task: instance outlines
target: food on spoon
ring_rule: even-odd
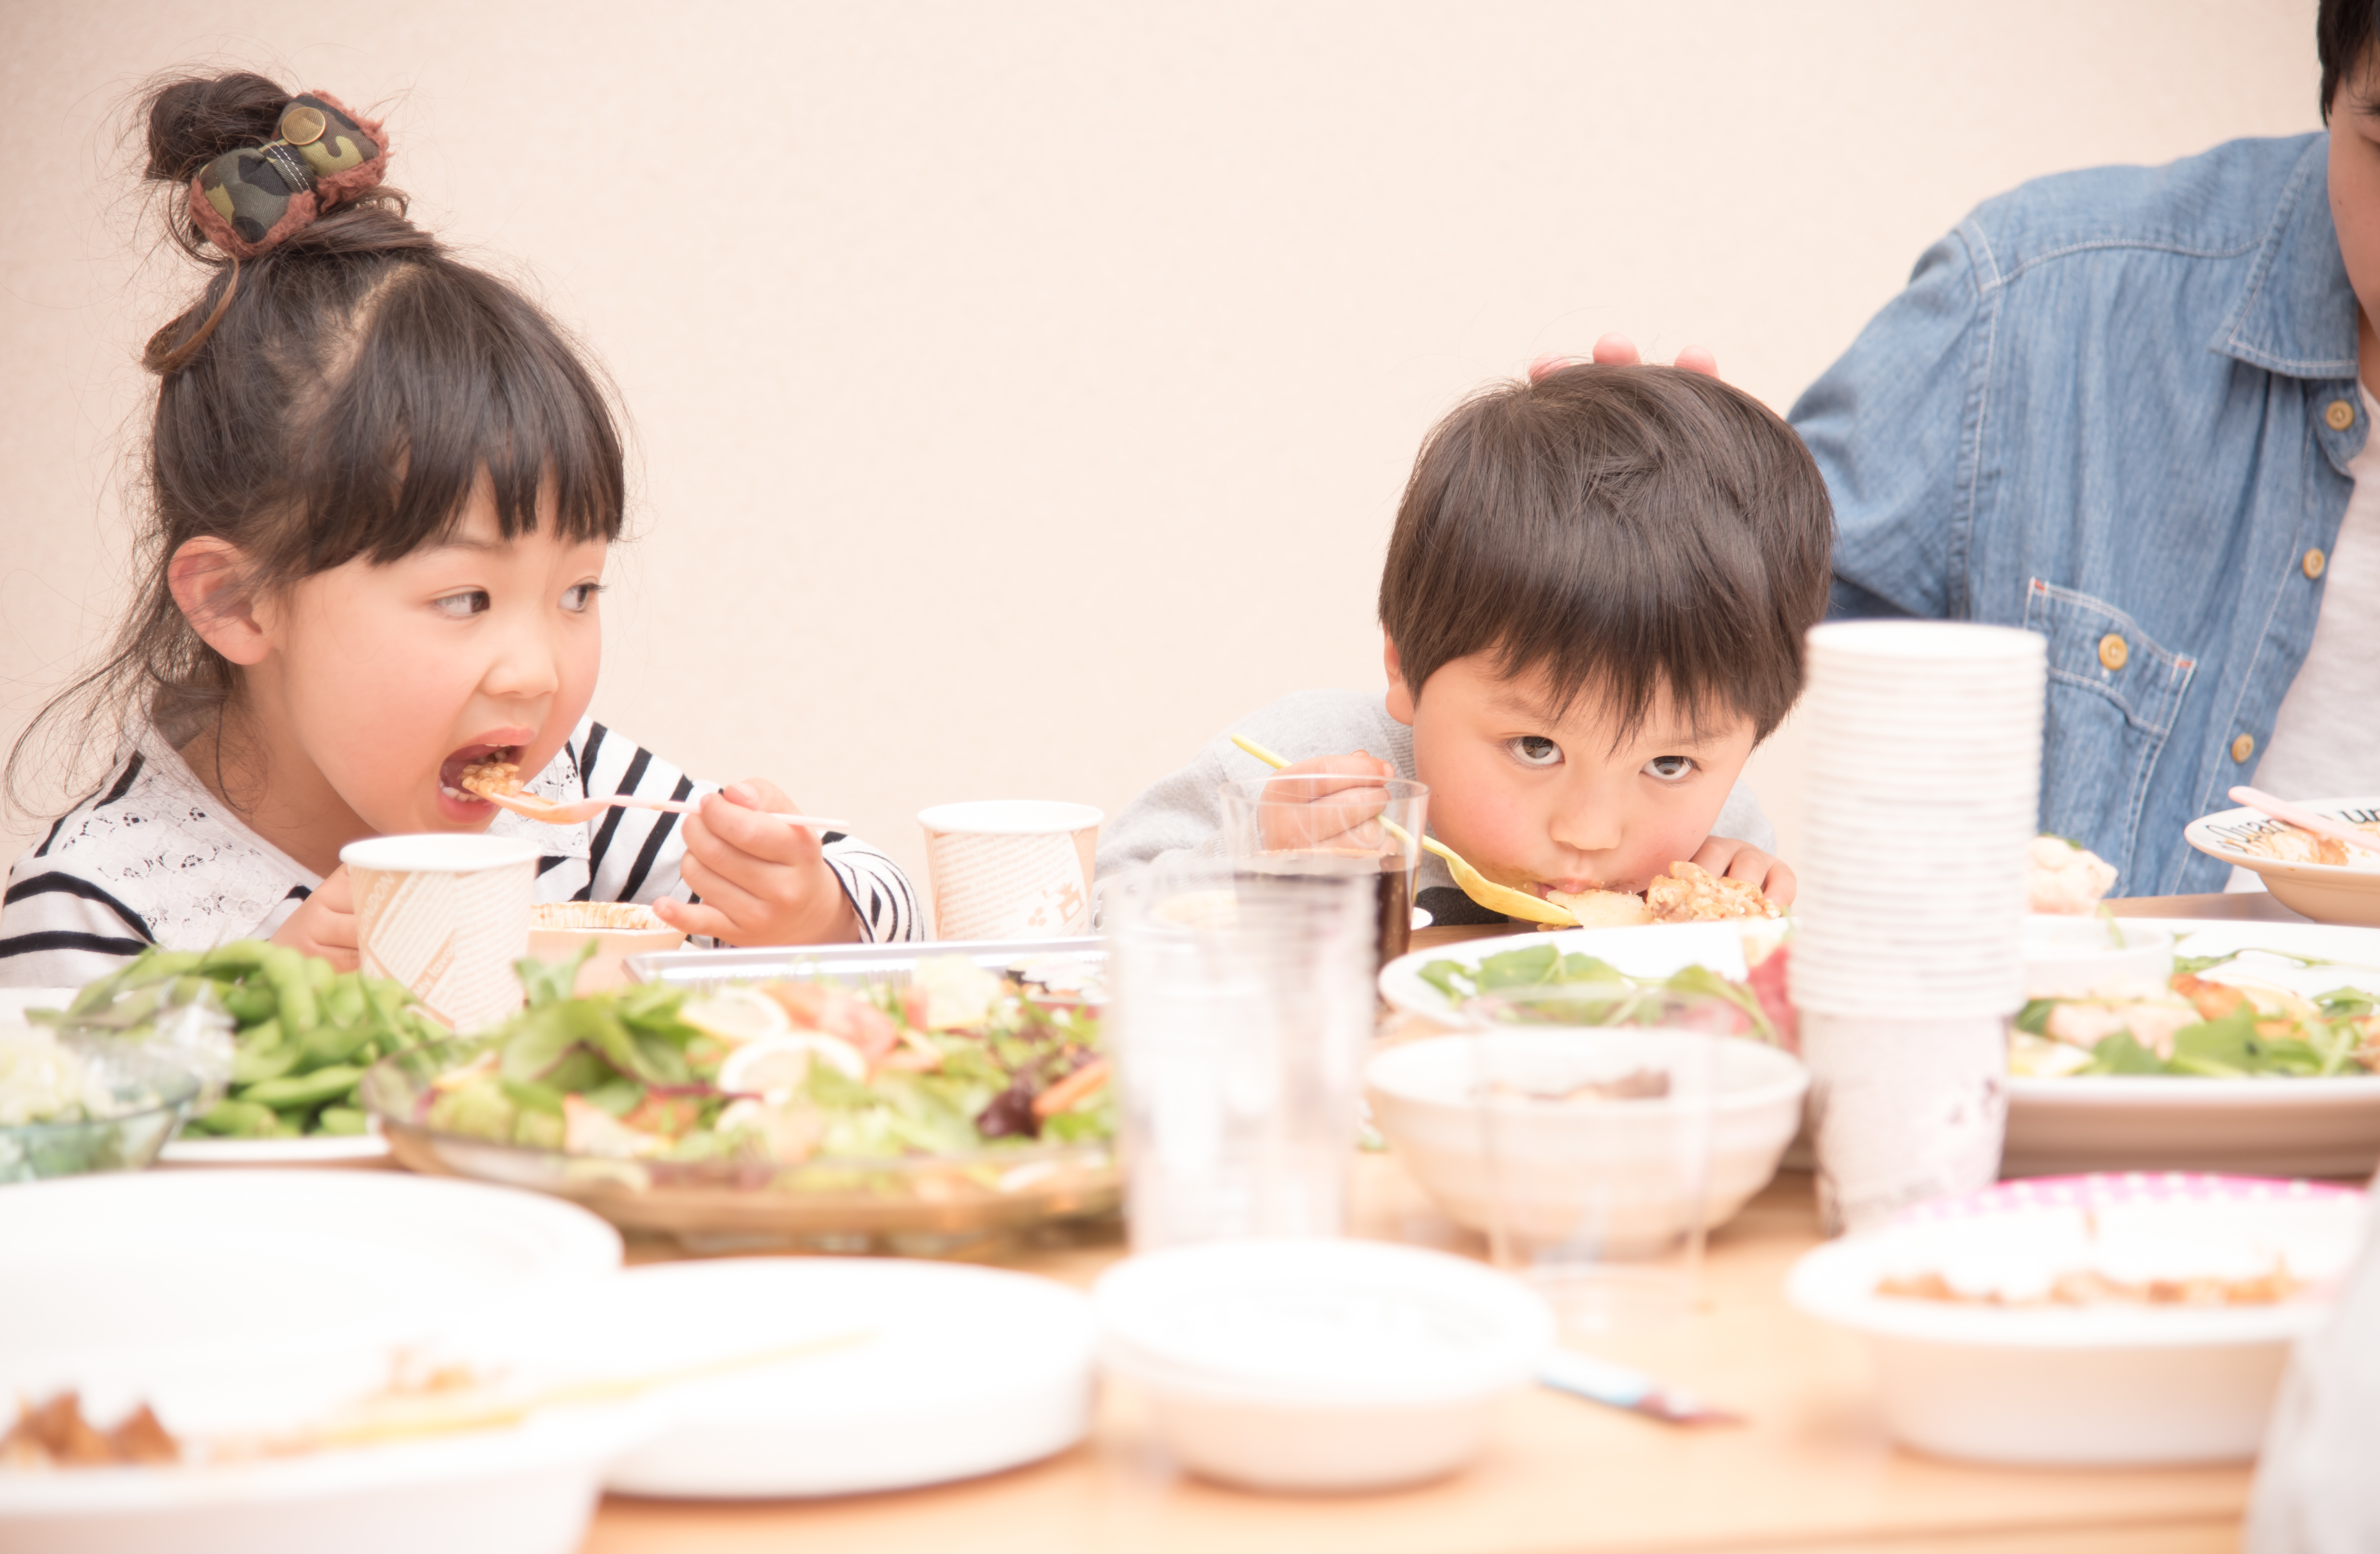
[[[1597,890],[1572,892],[1548,889],[1544,899],[1571,912],[1582,927],[1597,928],[1637,926],[1654,921],[1644,897],[1627,892]]]
[[[138,1404],[111,1428],[102,1432],[83,1415],[79,1392],[66,1390],[37,1404],[19,1399],[18,1419],[5,1437],[0,1437],[0,1466],[20,1469],[113,1467],[170,1463],[182,1460],[181,1444],[163,1427],[147,1403]]]
[[[500,759],[483,759],[467,764],[461,770],[460,785],[468,791],[487,797],[525,797],[520,777],[520,770],[517,762]]]
[[[2028,861],[2029,910],[2039,914],[2085,916],[2095,911],[2118,877],[2118,869],[2070,839],[2044,833],[2032,842]]]

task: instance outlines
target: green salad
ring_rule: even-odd
[[[1425,964],[1416,974],[1457,1006],[1475,998],[1558,989],[1574,993],[1588,1017],[1576,1023],[1612,1026],[1644,1023],[1664,996],[1714,1000],[1734,1006],[1743,1015],[1749,1035],[1767,1042],[1790,1045],[1790,1009],[1782,1001],[1784,953],[1780,948],[1742,982],[1700,965],[1689,965],[1665,977],[1633,977],[1597,957],[1577,951],[1565,953],[1549,942],[1488,955],[1475,963],[1442,958]]]
[[[2285,989],[2212,981],[2201,975],[2251,952],[2244,950],[2204,957],[2178,956],[2166,993],[2143,999],[2034,999],[2018,1014],[2011,1049],[2011,1073],[2036,1077],[2102,1074],[2155,1074],[2189,1077],[2326,1077],[2380,1070],[2380,999],[2347,985],[2310,998]],[[2305,967],[2345,964],[2258,950]]]
[[[954,958],[924,962],[910,987],[863,991],[802,981],[729,987],[698,995],[655,984],[578,997],[568,996],[576,966],[519,963],[530,1006],[418,1092],[410,1122],[432,1130],[592,1157],[670,1160],[744,1159],[774,1163],[950,1155],[1043,1142],[1105,1140],[1114,1134],[1113,1100],[1099,1050],[1097,1013],[1082,1002]]]

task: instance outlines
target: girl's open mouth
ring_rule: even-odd
[[[450,754],[442,764],[440,774],[440,796],[454,802],[473,805],[486,805],[488,800],[465,787],[467,769],[502,765],[509,767],[516,773],[521,747],[515,745],[493,745],[480,744],[465,747]]]

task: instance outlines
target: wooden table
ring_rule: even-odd
[[[1448,1551],[1761,1550],[1982,1554],[2203,1554],[2236,1548],[2250,1469],[2005,1470],[1934,1461],[1890,1446],[1874,1415],[1864,1356],[1852,1339],[1792,1312],[1779,1293],[1791,1263],[1819,1238],[1809,1177],[1787,1172],[1710,1241],[1706,1309],[1670,1332],[1611,1351],[1748,1415],[1742,1428],[1672,1428],[1540,1390],[1513,1400],[1486,1456],[1467,1472],[1438,1484],[1384,1495],[1305,1499],[1244,1494],[1180,1476],[1157,1453],[1131,1397],[1112,1389],[1102,1399],[1093,1439],[1056,1459],[987,1479],[910,1493],[832,1501],[707,1505],[607,1498],[583,1554],[732,1554],[793,1548],[900,1554],[1064,1554],[1110,1549],[1151,1554],[1444,1554]],[[1359,1162],[1356,1233],[1477,1253],[1476,1241],[1443,1220],[1389,1156]],[[2263,895],[2143,898],[2114,904],[2121,916],[2300,920]],[[1015,1266],[1080,1285],[1123,1253],[1117,1244],[1025,1258]],[[1418,948],[1501,931],[1449,928],[1415,935]]]

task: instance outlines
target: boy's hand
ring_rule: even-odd
[[[1642,360],[1636,346],[1628,336],[1615,332],[1606,334],[1595,344],[1592,360],[1598,365],[1637,365]],[[1718,374],[1715,355],[1705,347],[1689,346],[1679,351],[1674,366],[1717,378]],[[1573,364],[1574,358],[1554,353],[1540,354],[1530,365],[1527,375],[1533,383],[1556,371]]]
[[[1370,823],[1387,806],[1387,794],[1379,783],[1397,775],[1391,764],[1361,751],[1353,754],[1309,759],[1281,767],[1275,775],[1281,778],[1307,778],[1308,782],[1272,784],[1268,791],[1269,805],[1262,814],[1262,844],[1268,850],[1306,848],[1342,844],[1370,851],[1383,844],[1379,828]]]
[[[1780,859],[1742,842],[1713,836],[1689,860],[1715,876],[1732,878],[1752,882],[1780,908],[1791,906],[1798,887],[1794,874]]]
[[[853,941],[858,937],[857,918],[834,873],[825,865],[817,832],[766,818],[756,810],[795,815],[803,812],[770,783],[751,779],[703,798],[698,814],[684,817],[686,853],[681,862],[681,877],[701,899],[698,904],[665,897],[653,903],[654,911],[674,929],[736,945],[808,944]]]
[[[351,882],[344,865],[326,875],[322,883],[271,936],[271,942],[330,961],[340,972],[356,970],[359,965],[358,922],[354,910]]]

